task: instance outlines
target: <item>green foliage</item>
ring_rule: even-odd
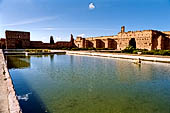
[[[132,46],[128,46],[130,47],[126,47],[123,51],[122,49],[122,53],[134,53],[132,52],[136,49]]]
[[[97,50],[94,48],[88,48],[88,50]]]
[[[128,47],[123,50],[122,49],[122,53],[127,53],[138,54],[138,52],[142,52],[142,54],[149,55],[170,55],[170,50],[153,50],[149,51],[146,49],[136,49],[131,46]]]
[[[70,50],[80,50],[80,48],[73,48]]]
[[[77,51],[76,50],[78,51],[79,50],[97,50],[94,48],[72,48],[71,50]]]
[[[96,50],[110,50],[107,48],[96,48]]]
[[[49,52],[51,51],[48,49],[25,49],[25,52],[36,53]]]

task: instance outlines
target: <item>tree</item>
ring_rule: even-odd
[[[50,36],[50,44],[54,44],[54,41],[53,36]]]

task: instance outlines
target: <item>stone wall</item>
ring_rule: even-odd
[[[43,44],[43,42],[41,41],[30,41],[30,48],[33,49],[41,49]]]
[[[76,45],[74,43],[74,39],[72,33],[71,36],[70,41],[63,41],[57,42],[53,44],[48,43],[44,43],[41,41],[30,41],[30,32],[13,31],[6,31],[6,41],[7,49],[52,49],[63,48],[67,48],[76,47]],[[0,39],[0,46],[2,49],[1,44],[2,46],[1,42],[2,42]]]
[[[0,110],[4,108],[5,107],[9,108],[8,109],[1,111],[0,112],[5,113],[22,113],[22,111],[19,105],[19,104],[15,91],[12,80],[8,71],[8,70],[5,60],[2,50],[1,48],[0,51],[0,74],[2,78],[2,76],[4,77],[3,81],[4,79],[3,83],[1,80],[1,85],[5,85],[5,86],[7,89],[7,93],[6,93],[8,104],[5,104],[5,102],[3,106],[0,106]],[[1,105],[3,104],[4,100],[3,103],[1,100]],[[0,93],[2,94],[5,92]],[[1,89],[0,89],[1,91],[3,90]],[[5,80],[5,84],[4,82]]]
[[[153,49],[159,49],[163,50],[166,49],[170,49],[170,31],[168,32],[164,32],[153,30],[134,31],[131,31],[125,32],[125,27],[122,27],[120,32],[116,35],[112,36],[91,37],[85,38],[78,37],[75,41],[75,45],[79,45],[76,47],[83,48],[109,48],[118,50],[122,50],[129,46],[134,46],[135,48],[142,49],[152,50]],[[84,43],[85,41],[85,45],[84,47]]]
[[[31,47],[30,46],[30,32],[26,32],[16,31],[6,31],[5,34],[6,34],[7,48],[10,49],[23,49]]]
[[[35,49],[51,49],[64,48],[71,48],[73,45],[73,47],[75,46],[71,43],[73,42],[67,42],[65,41],[61,42],[57,42],[53,44],[48,43],[44,43],[41,41],[31,41],[30,46],[30,48]]]
[[[166,36],[164,39],[164,49],[169,50],[170,50],[170,36]]]
[[[0,41],[0,47],[1,49],[5,49],[6,47],[6,39],[5,38],[1,38]]]
[[[65,41],[61,42],[56,42],[55,47],[58,48],[69,48],[73,46],[71,42],[68,42]]]
[[[88,41],[85,41],[85,38],[80,37],[76,37],[78,38],[74,41],[76,47],[81,48],[86,48],[88,44]]]

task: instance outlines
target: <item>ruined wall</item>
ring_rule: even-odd
[[[108,37],[110,38],[113,36],[107,36],[107,37],[103,37],[99,38],[101,37],[94,38],[90,38],[84,39],[86,38],[77,37],[77,38],[74,42],[77,47],[80,48],[110,48],[117,49],[117,42],[113,39],[108,39]]]
[[[43,42],[41,41],[30,41],[30,48],[33,49],[41,49],[43,45]]]
[[[108,48],[115,49],[116,51],[117,47],[117,41],[114,39],[109,39],[106,41],[105,48]]]
[[[52,49],[63,48],[67,48],[76,47],[74,43],[74,39],[72,34],[71,37],[70,41],[68,41],[56,42],[55,44],[45,43],[41,42],[43,41],[30,41],[30,32],[13,31],[6,31],[6,32],[7,48],[10,49],[30,49],[28,48],[33,49]],[[1,45],[1,40],[0,42],[0,47]]]
[[[170,36],[165,36],[164,39],[164,49],[166,50],[170,50]]]
[[[94,41],[95,45],[94,43],[94,48],[105,48],[105,44],[104,40],[97,39]]]
[[[5,38],[1,38],[0,41],[0,49],[5,49],[6,47],[6,39]]]
[[[117,50],[122,50],[129,46],[129,42],[130,38],[119,38],[115,41],[117,41]]]
[[[85,40],[85,48],[93,48],[94,46],[93,42],[88,40]]]
[[[152,41],[151,43],[152,39],[152,31],[150,30],[146,30],[144,31],[139,31],[133,32],[133,31],[121,33],[118,34],[118,40],[117,38],[118,42],[118,49],[122,50],[123,49],[124,49],[129,46],[130,46],[130,42],[133,38],[136,44],[136,48],[141,49],[146,49],[151,50],[151,48],[152,44],[151,46]]]
[[[170,31],[163,31],[162,33],[167,34],[165,35],[170,35]]]
[[[153,31],[151,30],[138,31],[134,31],[124,32],[125,30],[122,28],[121,32],[114,36],[108,36],[94,37],[90,37],[85,39],[86,41],[85,45],[86,45],[85,47],[87,48],[91,47],[98,48],[110,48],[120,50],[122,50],[129,46],[133,46],[140,49],[146,49],[151,50],[152,48],[152,43],[156,43],[152,40],[153,36]],[[80,48],[85,46],[82,46],[82,43],[79,43]],[[78,41],[77,38],[76,40]],[[75,42],[76,44],[76,41]],[[133,43],[130,43],[131,42]]]
[[[71,42],[67,42],[63,41],[64,42],[56,42],[55,47],[58,48],[68,48],[72,47],[72,43]]]
[[[7,48],[10,49],[17,49],[18,48],[19,49],[23,49],[31,47],[30,46],[30,32],[26,32],[16,31],[6,31],[5,34],[6,34]]]
[[[35,49],[51,49],[64,48],[69,48],[73,46],[71,42],[63,42],[65,41],[61,42],[56,42],[55,44],[45,43],[41,42],[43,41],[31,41],[30,48]]]
[[[78,38],[74,41],[75,46],[79,48],[85,48],[86,43],[87,43],[89,42],[86,42],[84,38],[80,37],[76,37]],[[87,45],[88,45],[89,44],[87,44]],[[86,45],[86,47],[87,47],[87,46]]]
[[[165,31],[167,32],[162,32],[165,34],[163,38],[164,38],[163,43],[164,41],[164,49],[166,50],[170,50],[170,31]]]
[[[62,48],[68,48],[72,47],[85,48],[109,48],[118,50],[122,50],[129,46],[131,46],[135,47],[139,49],[149,49],[147,50],[156,49],[170,49],[170,31],[162,32],[154,30],[135,31],[131,31],[125,32],[125,28],[124,25],[121,29],[121,33],[120,31],[117,35],[109,36],[91,37],[85,38],[79,37],[78,36],[76,40],[73,39],[73,35],[71,35],[71,40],[68,42],[65,41],[61,42],[56,42],[55,44],[45,43],[41,42],[43,41],[30,41],[30,34],[29,32],[11,31],[6,31],[6,40],[7,48],[14,49],[34,48],[39,49],[43,49],[47,48],[51,49]],[[0,45],[2,48],[2,41],[0,41]]]

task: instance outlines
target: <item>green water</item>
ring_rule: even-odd
[[[10,73],[14,82],[14,85],[16,89],[17,95],[21,95],[28,94],[28,101],[20,99],[20,105],[24,112],[36,113],[44,111],[51,113],[170,113],[170,64],[156,63],[143,62],[141,65],[137,65],[128,60],[123,60],[104,58],[81,56],[57,55],[53,55],[49,56],[31,56],[27,57],[13,56],[8,56],[8,67],[10,67]],[[41,109],[43,111],[37,111]]]

